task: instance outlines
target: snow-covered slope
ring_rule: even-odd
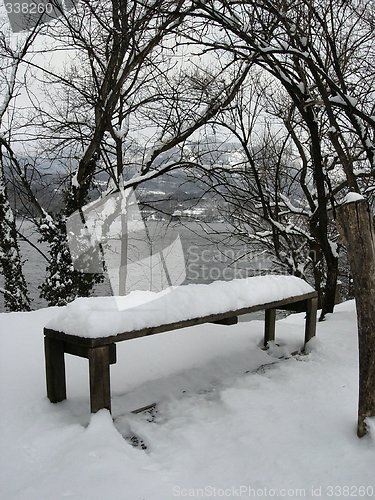
[[[112,367],[113,422],[106,410],[90,417],[86,360],[67,357],[68,401],[54,405],[50,404],[45,395],[42,327],[58,312],[53,308],[30,313],[1,314],[0,388],[1,410],[0,498],[6,500],[53,500],[63,498],[82,500],[171,500],[175,498],[313,498],[352,497],[371,498],[374,493],[375,438],[357,439],[355,434],[357,395],[357,348],[354,303],[339,305],[336,313],[318,325],[318,337],[311,342],[309,356],[278,359],[300,345],[303,338],[303,315],[293,315],[277,323],[277,337],[281,346],[273,346],[267,354],[256,347],[262,338],[263,322],[256,321],[230,326],[205,325],[180,331],[178,335],[171,333],[121,343],[118,347],[118,363]],[[130,414],[129,410],[158,401],[156,414]],[[124,437],[136,436],[148,449],[134,448]]]

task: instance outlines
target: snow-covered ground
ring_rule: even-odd
[[[42,327],[57,313],[56,307],[28,313],[0,314],[1,349],[0,354],[0,377],[1,421],[0,500],[53,500],[63,498],[86,500],[171,500],[175,498],[375,498],[375,437],[371,435],[360,440],[355,436],[357,395],[357,348],[354,303],[348,302],[337,307],[337,311],[318,326],[318,337],[309,343],[309,356],[285,356],[303,344],[303,315],[293,315],[277,323],[277,337],[281,347],[274,346],[266,353],[259,349],[263,327],[262,321],[243,322],[233,326],[205,325],[118,344],[118,363],[112,367],[113,421],[107,411],[103,411],[91,417],[89,413],[87,361],[67,356],[68,401],[52,405],[45,397],[45,388]],[[157,401],[156,412],[133,415],[131,410]],[[130,445],[131,436],[138,447]]]

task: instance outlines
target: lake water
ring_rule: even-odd
[[[257,275],[263,272],[270,264],[262,256],[258,257],[250,248],[234,239],[228,232],[224,224],[218,223],[203,226],[197,222],[176,221],[168,224],[157,221],[148,221],[146,225],[146,231],[142,231],[130,233],[129,251],[128,257],[132,262],[129,268],[144,260],[144,255],[165,255],[172,278],[178,281],[171,284],[208,283],[218,280],[227,280]],[[38,287],[43,280],[45,275],[46,261],[37,250],[24,241],[20,241],[20,246],[24,263],[24,273],[29,286],[33,310],[47,306],[46,302],[39,297],[39,291]],[[38,242],[38,236],[30,223],[24,222],[21,229],[35,246],[43,253],[47,254],[48,248],[44,245]],[[107,276],[103,283],[96,287],[93,295],[102,296],[107,296],[112,294],[109,280]],[[137,280],[127,280],[133,288],[147,288],[147,284],[150,280],[148,275],[141,285],[138,271]],[[163,282],[157,283],[153,275],[154,289],[163,288]],[[2,295],[0,293],[0,311],[4,311]],[[112,244],[112,255],[116,253],[114,244]],[[3,276],[0,276],[0,287],[3,282]],[[176,240],[180,246],[176,247]]]

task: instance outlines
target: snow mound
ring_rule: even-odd
[[[346,204],[355,202],[360,201],[366,199],[361,194],[354,192],[349,192],[345,197],[342,202],[342,204]]]
[[[166,288],[163,292],[135,291],[126,296],[118,297],[104,297],[78,298],[61,310],[48,324],[48,328],[69,334],[89,338],[95,338],[109,336],[128,331],[134,331],[142,329],[213,314],[217,314],[280,300],[314,291],[312,287],[301,279],[293,276],[269,275],[229,281],[217,281],[210,284],[192,284],[184,286]]]

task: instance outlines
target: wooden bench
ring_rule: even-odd
[[[259,311],[265,310],[264,346],[275,339],[275,331],[276,309],[300,312],[306,312],[305,323],[305,335],[303,349],[308,341],[315,335],[316,327],[317,301],[317,292],[311,292],[267,303],[253,305],[234,310],[209,315],[140,329],[132,331],[124,331],[117,334],[104,337],[89,338],[69,334],[49,328],[44,328],[45,356],[47,395],[52,404],[66,400],[65,353],[85,358],[89,360],[89,375],[91,412],[94,413],[104,408],[111,410],[110,377],[110,365],[116,363],[116,343],[124,341],[202,324],[209,323],[232,325],[236,323],[239,316]]]

